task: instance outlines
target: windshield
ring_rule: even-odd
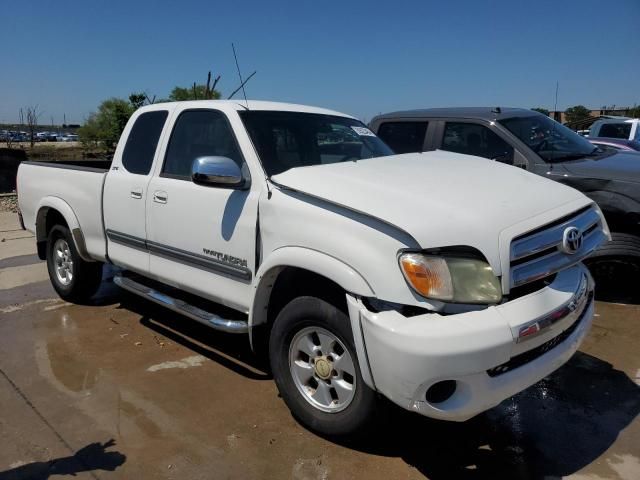
[[[336,116],[298,112],[266,111],[242,111],[240,116],[258,153],[262,164],[268,176],[276,175],[292,168],[357,160],[392,155],[393,151],[358,120]]]
[[[546,161],[555,162],[574,159],[594,154],[598,149],[587,140],[568,128],[544,115],[535,115],[527,117],[517,117],[499,120],[500,123]]]

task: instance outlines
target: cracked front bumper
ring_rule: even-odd
[[[576,351],[587,332],[593,317],[593,282],[584,265],[579,264],[557,274],[553,282],[539,291],[484,310],[451,315],[432,313],[410,317],[406,317],[394,310],[375,313],[369,310],[357,299],[349,297],[349,309],[364,381],[401,407],[435,418],[456,421],[464,421],[496,405],[547,376],[566,362]],[[427,390],[433,385],[444,380],[455,380],[455,392],[444,401],[433,403],[426,400]]]

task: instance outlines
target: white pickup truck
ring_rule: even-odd
[[[430,417],[460,422],[492,407],[550,374],[570,358],[587,332],[593,316],[593,281],[580,261],[610,236],[599,208],[581,192],[516,168],[466,155],[444,152],[396,155],[360,121],[338,112],[304,106],[269,102],[197,101],[149,105],[138,110],[128,122],[111,164],[105,170],[57,163],[24,162],[18,172],[19,207],[26,228],[36,233],[39,256],[47,261],[52,284],[63,299],[82,301],[97,292],[104,262],[114,265],[119,273],[114,280],[119,286],[221,331],[246,334],[254,350],[268,355],[274,377],[285,403],[303,424],[324,434],[347,434],[363,428],[374,413],[380,394],[402,407]]]

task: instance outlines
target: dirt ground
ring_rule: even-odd
[[[70,305],[58,299],[48,281],[45,264],[36,257],[32,235],[19,229],[14,213],[0,213],[0,480],[61,478],[65,474],[84,478],[157,479],[440,479],[463,478],[555,479],[565,477],[582,480],[614,479],[637,480],[640,474],[640,306],[597,302],[595,324],[578,354],[553,375],[497,407],[465,423],[438,422],[391,408],[366,439],[338,442],[316,436],[298,425],[285,406],[268,374],[251,355],[246,338],[222,334],[143,301],[123,295],[111,281],[112,271],[106,271],[103,287],[92,305]]]

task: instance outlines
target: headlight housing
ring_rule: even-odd
[[[427,298],[448,302],[472,304],[495,304],[500,302],[502,298],[501,284],[486,261],[475,258],[471,258],[460,256],[445,256],[433,255],[412,252],[399,255],[399,263],[404,276],[411,287],[419,294]]]

